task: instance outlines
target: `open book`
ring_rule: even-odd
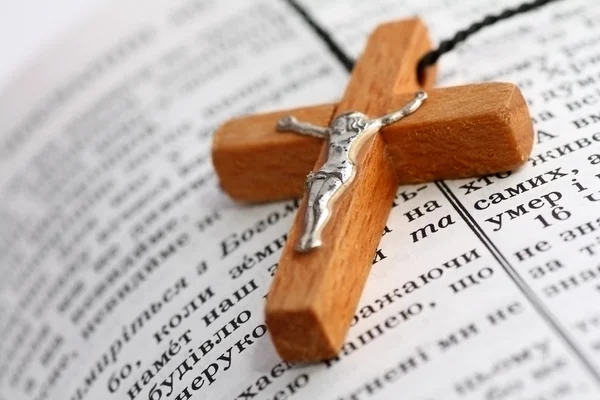
[[[531,159],[522,169],[478,178],[400,187],[347,340],[339,357],[313,365],[290,365],[277,358],[264,323],[264,300],[298,203],[294,200],[256,206],[236,205],[220,191],[210,160],[211,133],[222,121],[240,114],[337,100],[349,73],[303,18],[287,1],[152,0],[144,3],[121,0],[106,8],[22,74],[0,98],[0,400],[165,399],[600,399],[600,65],[600,4],[590,0],[560,2],[489,28],[441,60],[439,86],[494,80],[518,83],[528,100],[535,123],[536,142]],[[477,0],[416,2],[389,0],[361,2],[306,0],[300,4],[353,57],[358,56],[369,32],[380,22],[417,14],[426,21],[435,40],[442,40],[484,16],[520,1],[481,2]]]

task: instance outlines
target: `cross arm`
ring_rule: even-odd
[[[212,150],[212,159],[222,188],[234,199],[247,202],[260,202],[273,201],[302,196],[306,174],[312,170],[321,150],[323,139],[278,131],[276,126],[280,118],[291,115],[301,121],[324,127],[328,126],[337,104],[320,105],[243,117],[229,121],[220,127],[214,135]]]
[[[508,83],[484,83],[430,90],[428,98],[417,112],[395,124],[383,128],[381,133],[401,184],[470,177],[511,170],[520,166],[527,160],[533,145],[533,127],[527,105],[518,87]],[[411,100],[412,94],[399,94],[394,96],[388,107],[392,111]]]
[[[485,83],[429,90],[427,99],[417,113],[382,129],[382,134],[388,153],[392,159],[400,184],[416,183],[442,179],[453,179],[481,175],[514,169],[525,162],[533,145],[532,124],[525,101],[518,87],[508,83]],[[313,169],[321,148],[322,139],[277,131],[276,124],[283,116],[292,115],[299,120],[326,127],[336,110],[336,103],[315,106],[244,117],[225,123],[215,134],[213,146],[213,161],[222,187],[234,199],[249,202],[264,202],[302,196],[306,174]],[[414,96],[414,92],[393,95],[386,111],[391,112],[406,105]]]

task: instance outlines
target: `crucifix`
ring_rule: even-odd
[[[416,67],[418,60],[432,47],[426,28],[418,18],[383,24],[372,33],[362,55],[355,66],[343,97],[337,104],[326,104],[245,117],[227,122],[216,132],[213,144],[213,162],[222,187],[232,198],[244,202],[267,202],[303,196],[267,298],[266,323],[278,354],[287,361],[316,361],[335,356],[341,348],[367,277],[399,185],[437,180],[462,178],[504,171],[520,167],[527,159],[533,146],[533,126],[525,100],[517,87],[508,83],[489,83],[434,89],[434,68],[429,68],[421,80],[417,79]]]

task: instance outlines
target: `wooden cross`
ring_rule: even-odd
[[[533,128],[525,100],[517,87],[507,83],[488,83],[427,90],[428,98],[415,113],[369,137],[356,158],[356,177],[335,202],[330,219],[324,229],[322,246],[310,251],[297,251],[296,244],[302,233],[307,201],[305,193],[290,232],[267,299],[266,322],[276,349],[283,359],[291,361],[316,361],[335,356],[342,345],[375,255],[398,185],[437,180],[469,177],[514,169],[527,160],[533,145]],[[243,202],[265,202],[303,196],[307,172],[315,171],[327,160],[327,146],[322,139],[276,131],[276,123],[287,114],[323,127],[328,126],[333,117],[349,111],[359,111],[372,118],[379,117],[407,104],[421,88],[430,89],[434,82],[434,71],[430,68],[421,86],[416,78],[416,65],[421,56],[431,48],[426,26],[418,18],[381,25],[370,37],[366,49],[353,69],[350,81],[341,102],[240,118],[224,124],[216,133],[213,145],[213,162],[222,187],[231,197]]]

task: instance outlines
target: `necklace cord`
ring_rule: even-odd
[[[442,55],[454,49],[456,45],[462,42],[485,27],[492,25],[500,21],[505,20],[519,14],[531,11],[558,0],[537,0],[525,3],[513,8],[508,8],[496,15],[489,15],[465,29],[459,31],[450,39],[442,41],[439,45],[437,49],[432,50],[422,56],[417,65],[417,75],[419,82],[423,82],[427,68],[437,63],[437,62]]]

